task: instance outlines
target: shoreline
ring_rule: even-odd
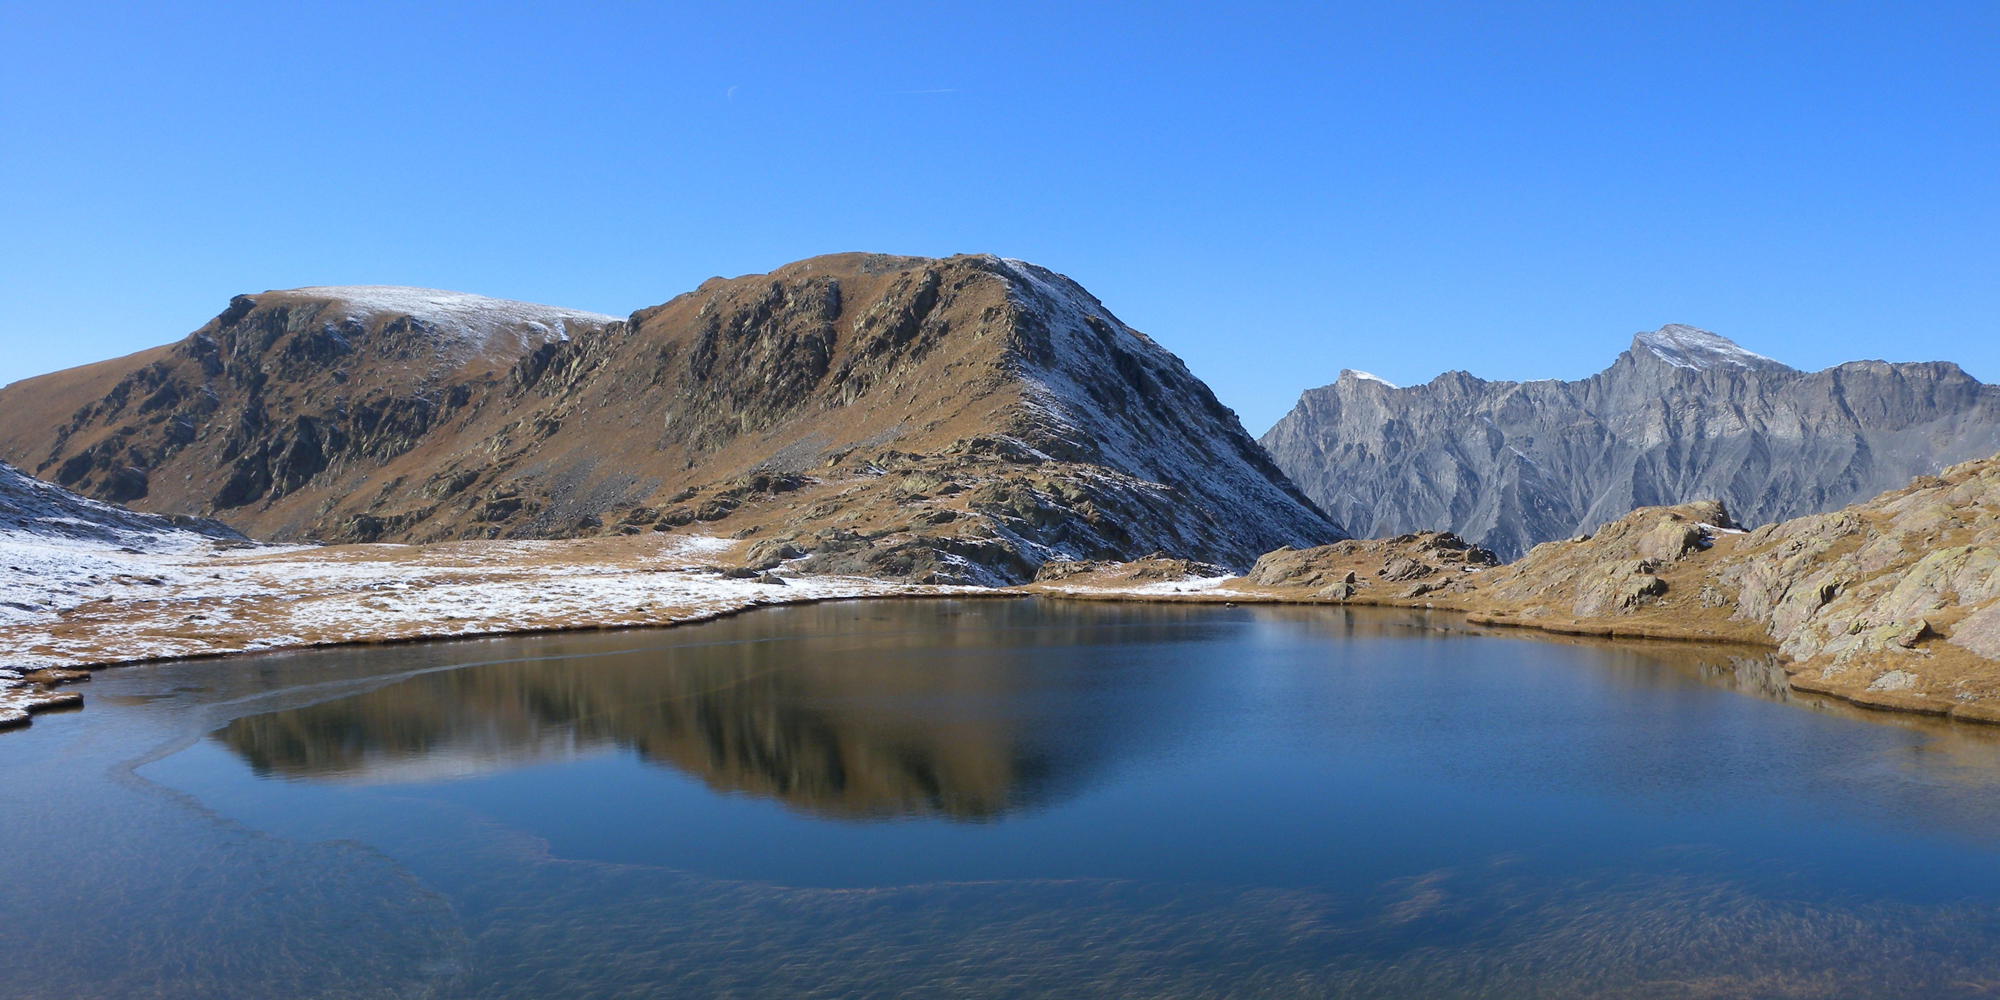
[[[1791,691],[1831,698],[1867,712],[1928,717],[1980,726],[2000,726],[2000,710],[1977,704],[1939,704],[1888,692],[1852,691],[1809,677],[1776,641],[1685,629],[1666,629],[1637,624],[1630,626],[1601,625],[1584,622],[1538,622],[1498,613],[1475,610],[1456,603],[1397,599],[1359,598],[1341,600],[1238,591],[1213,591],[1175,594],[1053,587],[1029,592],[1037,595],[1076,600],[1139,603],[1187,603],[1284,605],[1326,607],[1362,607],[1441,612],[1458,615],[1468,624],[1568,637],[1598,639],[1610,642],[1664,642],[1753,648],[1778,658]]]
[[[367,647],[597,631],[658,630],[719,620],[766,608],[808,605],[840,601],[969,599],[984,600],[1037,598],[1118,603],[1287,606],[1335,609],[1355,607],[1450,614],[1470,625],[1509,630],[1531,640],[1537,635],[1600,640],[1611,643],[1654,642],[1744,648],[1777,658],[1792,692],[1830,699],[1868,713],[1923,717],[1979,726],[2000,726],[2000,713],[1979,706],[1927,704],[1885,693],[1852,693],[1799,674],[1775,642],[1678,630],[1641,627],[1621,628],[1584,623],[1534,622],[1443,602],[1367,598],[1339,600],[1215,589],[1194,592],[1166,593],[1077,588],[1031,584],[1007,588],[941,589],[930,585],[867,581],[871,586],[847,592],[760,597],[738,604],[647,621],[607,621],[461,631],[440,631],[308,641],[250,649],[229,649],[79,662],[66,670],[83,674],[56,683],[87,681],[96,670],[350,647]],[[69,688],[56,699],[26,710],[31,716],[0,726],[0,732],[29,728],[32,715],[83,710],[83,694]]]

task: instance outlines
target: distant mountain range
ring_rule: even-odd
[[[942,259],[842,253],[701,287],[623,318],[446,292],[390,287],[319,287],[237,296],[219,316],[177,343],[0,389],[0,456],[70,489],[150,512],[221,517],[259,539],[349,541],[567,537],[710,524],[706,531],[757,540],[754,559],[765,564],[938,582],[1018,583],[1051,559],[1129,559],[1157,552],[1241,568],[1277,545],[1313,545],[1346,536],[1293,485],[1182,361],[1121,322],[1075,282],[1032,264],[976,254]]]
[[[1537,543],[1586,533],[1639,507],[1721,499],[1738,521],[1751,526],[1841,508],[1959,462],[2000,452],[2000,387],[1984,385],[1951,363],[1853,362],[1818,372],[1802,372],[1706,331],[1671,324],[1638,336],[1607,370],[1581,381],[1500,382],[1451,371],[1424,385],[1400,388],[1365,373],[1345,370],[1334,384],[1311,390],[1260,440],[1279,466],[1329,514],[1360,536],[1386,536],[1424,529],[1453,531],[1511,561]]]

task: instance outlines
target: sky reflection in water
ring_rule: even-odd
[[[379,967],[440,995],[520,995],[644,986],[661,994],[835,992],[1362,995],[1969,996],[2000,986],[2000,741],[1985,731],[1787,701],[1768,661],[1749,650],[1546,641],[1425,627],[1419,613],[994,601],[831,604],[763,612],[687,629],[312,654],[106,674],[136,699],[122,710],[100,698],[66,726],[181,717],[181,737],[136,772],[153,797],[183,795],[224,828],[302,851],[349,843],[443,904],[415,957]],[[191,831],[136,859],[142,864],[233,863],[214,835]],[[378,886],[347,903],[356,918],[413,907]],[[212,986],[251,989],[263,943],[242,933],[241,979]],[[344,855],[300,864],[350,872],[358,862]],[[162,910],[215,905],[196,894]]]

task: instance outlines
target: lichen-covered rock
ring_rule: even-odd
[[[1949,639],[1950,643],[1986,659],[2000,661],[2000,603],[1993,603],[1972,613],[1960,620],[1952,630]]]

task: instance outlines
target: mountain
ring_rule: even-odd
[[[1957,462],[2000,451],[2000,387],[1984,385],[1950,363],[1853,362],[1818,372],[1802,372],[1693,327],[1671,325],[1637,336],[1607,370],[1581,381],[1496,382],[1450,371],[1421,386],[1399,388],[1366,373],[1345,371],[1334,384],[1310,390],[1261,440],[1279,466],[1329,513],[1361,535],[1386,536],[1421,530],[1449,530],[1512,561],[1540,542],[1586,533],[1639,507],[1721,499],[1739,520],[1756,525],[1842,507]]]
[[[117,360],[23,381],[0,390],[0,455],[64,486],[150,511],[223,516],[261,539],[346,541],[542,538],[673,529],[698,521],[755,544],[757,563],[939,582],[1009,583],[1029,578],[1048,560],[1130,558],[1156,552],[1242,567],[1278,544],[1317,544],[1345,534],[1290,483],[1226,407],[1170,353],[1121,322],[1072,280],[1031,264],[980,255],[937,259],[846,253],[801,261],[767,274],[715,280],[625,319],[415,288],[309,288],[244,296],[181,342]]]

